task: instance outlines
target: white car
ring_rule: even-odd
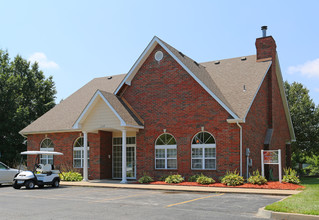
[[[4,164],[5,163],[0,162],[0,185],[5,184],[12,184],[15,176],[19,173],[18,169],[13,169]]]

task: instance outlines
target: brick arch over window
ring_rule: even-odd
[[[216,170],[216,143],[215,139],[212,134],[209,133],[209,132],[204,131],[197,133],[193,138],[191,143],[192,153],[191,157],[192,159],[191,168],[194,170]]]
[[[177,150],[176,139],[171,134],[167,133],[162,133],[164,134],[159,135],[155,142],[155,169],[177,169]]]
[[[47,138],[46,138],[42,140],[40,144],[40,151],[54,151],[54,145],[51,139]],[[53,166],[53,155],[40,155],[40,163],[45,165],[46,164],[52,164]]]
[[[83,137],[79,137],[74,141],[73,148],[73,167],[76,168],[83,168],[84,162],[84,139]],[[88,165],[89,163],[89,143],[87,148],[88,154]]]

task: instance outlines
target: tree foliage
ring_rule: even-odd
[[[306,156],[310,156],[314,154],[319,155],[319,109],[312,100],[309,95],[309,90],[304,87],[301,83],[294,82],[290,85],[286,80],[285,84],[285,88],[291,116],[293,124],[296,137],[296,142],[292,142],[293,162],[298,163],[304,163]]]
[[[55,106],[55,100],[54,102],[56,92],[54,83],[52,77],[46,78],[45,77],[42,71],[40,71],[37,63],[32,64],[18,55],[11,62],[7,51],[0,50],[0,150],[1,156],[0,160],[10,165],[12,165],[19,157],[19,153],[24,150],[26,150],[25,138],[19,134],[19,131],[53,107]]]

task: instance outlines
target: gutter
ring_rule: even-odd
[[[238,123],[245,123],[245,120],[241,119],[227,119],[226,121],[229,123],[236,123],[240,130],[240,176],[243,176],[242,171],[243,170],[242,167],[243,163],[242,158],[242,154],[243,150],[242,147],[243,149],[242,142],[243,142],[242,139],[242,126]]]

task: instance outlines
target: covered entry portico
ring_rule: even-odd
[[[135,138],[136,134],[139,130],[144,128],[142,119],[137,115],[129,104],[113,94],[98,90],[96,92],[73,126],[74,129],[79,129],[83,132],[84,144],[84,152],[83,175],[84,181],[88,181],[88,155],[87,151],[88,147],[88,133],[95,133],[102,131],[112,132],[113,141],[112,142],[113,151],[112,162],[113,178],[119,178],[120,176],[115,167],[119,167],[117,162],[121,159],[122,163],[121,165],[122,169],[121,177],[122,179],[121,183],[127,183],[127,171],[129,170],[129,174],[132,178],[132,172],[134,171],[134,177],[135,177]],[[127,134],[130,134],[130,137],[134,137],[134,145],[131,143],[127,144],[127,139],[129,142],[133,140],[127,138]],[[130,151],[134,151],[129,154],[130,158],[127,158],[127,149]],[[121,155],[117,154],[121,151]],[[129,168],[126,168],[128,164]]]

